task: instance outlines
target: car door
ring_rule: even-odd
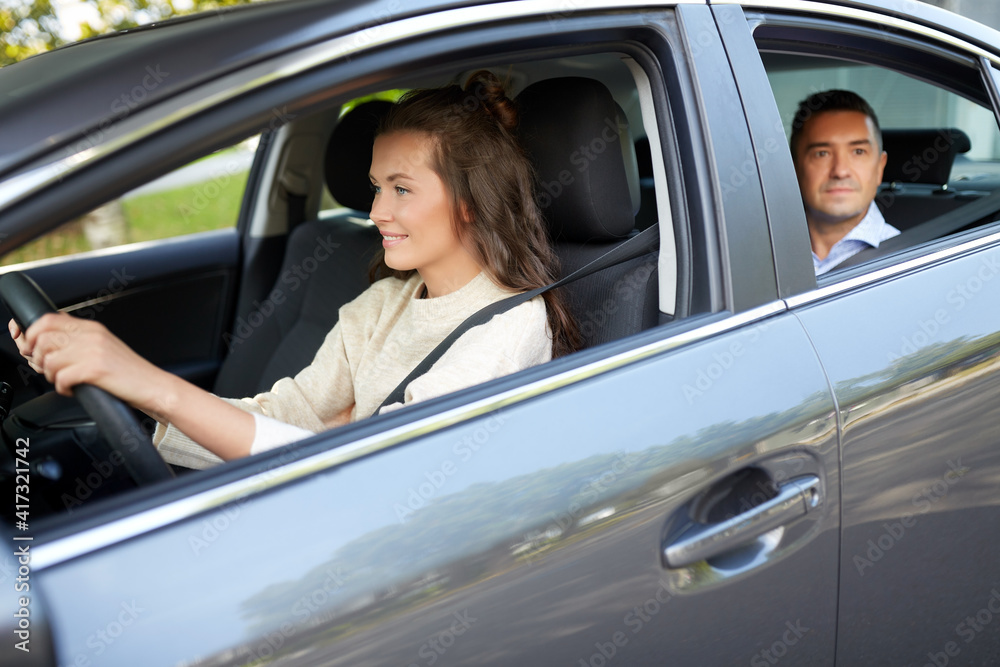
[[[841,542],[837,664],[981,664],[995,661],[1000,653],[995,627],[998,550],[997,477],[1000,455],[996,445],[998,375],[995,362],[1000,328],[997,273],[1000,238],[993,214],[983,221],[965,220],[964,230],[879,260],[822,277],[817,286],[786,299],[816,350],[834,388],[841,437],[843,524]],[[781,53],[786,66],[794,53],[809,58],[843,58],[841,71],[832,59],[793,75],[806,84],[798,99],[829,86],[856,89],[874,100],[883,130],[900,122],[934,128],[945,118],[974,139],[972,152],[952,169],[986,174],[995,162],[991,147],[997,135],[994,76],[997,56],[953,38],[963,25],[956,20],[949,36],[926,27],[887,19],[870,12],[818,6],[798,17],[764,11],[748,13],[749,24],[763,53]],[[737,8],[716,8],[721,22],[733,27],[727,34],[750,58],[746,28]],[[775,235],[803,235],[807,227],[799,206],[793,215],[774,216]],[[977,183],[976,192],[963,195],[967,203],[998,187],[994,177],[972,175],[951,181]],[[878,197],[880,205],[904,197],[918,188],[886,187]],[[941,150],[919,153],[910,168],[923,170],[941,158]],[[762,84],[756,65],[740,89]],[[919,90],[924,105],[905,105],[910,90]],[[766,128],[781,120],[773,116],[760,122]],[[935,196],[947,200],[950,183]],[[956,209],[947,216],[960,221],[961,207]],[[950,100],[946,105],[932,105],[934,98]]]
[[[801,323],[780,302],[763,194],[748,127],[743,117],[729,64],[709,7],[693,4],[639,15],[622,12],[619,5],[552,18],[529,9],[512,18],[510,6],[481,6],[475,14],[445,14],[420,24],[436,26],[418,41],[364,50],[315,80],[350,88],[419,48],[430,62],[447,54],[454,67],[518,50],[596,48],[629,54],[642,66],[659,133],[658,179],[677,185],[658,203],[664,235],[679,242],[678,284],[687,310],[675,321],[464,392],[323,434],[303,445],[240,461],[88,510],[53,528],[33,547],[35,575],[46,600],[61,664],[251,664],[279,659],[296,664],[663,664],[771,664],[785,657],[809,664],[831,664],[834,650],[840,502],[836,415],[829,385]]]
[[[804,354],[788,381],[763,393],[748,387],[778,359],[809,346],[797,321],[786,315],[731,330],[754,313],[698,326],[684,335],[628,343],[613,362],[607,357],[528,384],[511,384],[432,405],[399,419],[350,427],[297,461],[275,455],[231,484],[180,488],[187,495],[50,543],[35,552],[41,590],[53,598],[50,616],[62,662],[79,657],[104,664],[245,664],[279,657],[310,664],[609,664],[654,665],[669,657],[688,664],[760,664],[788,654],[817,665],[832,662],[835,571],[837,563],[835,430],[824,378],[814,359]],[[715,554],[680,556],[676,567],[664,563],[664,548],[673,544],[671,524],[690,515],[692,499],[719,482],[749,469],[762,472],[740,477],[747,487],[727,497],[734,515],[774,497],[769,479],[781,487],[784,523]],[[795,482],[815,480],[816,507],[808,511]],[[553,383],[566,386],[528,398]],[[164,516],[183,517],[162,526]]]
[[[251,169],[258,141],[256,137],[167,174],[49,232],[6,257],[0,272],[18,270],[33,278],[52,299],[56,307],[83,318],[101,322],[149,361],[209,388],[223,356],[222,333],[230,329],[239,286],[245,225],[239,225],[243,195],[252,195],[261,171]],[[0,375],[20,388],[31,386],[42,392],[48,388],[43,378],[32,373],[9,338],[0,343]],[[84,252],[64,254],[76,243]],[[113,192],[114,183],[107,183],[105,192]],[[66,195],[55,192],[49,196],[54,200]],[[173,334],[174,327],[185,332],[183,336]],[[19,401],[29,396],[19,391]],[[2,305],[4,320],[10,316]]]
[[[5,256],[0,272],[21,271],[37,282],[60,309],[82,318],[99,321],[147,359],[202,386],[211,387],[226,349],[224,333],[231,332],[247,263],[265,245],[278,246],[281,238],[266,239],[267,243],[251,237],[248,219],[258,205],[260,187],[265,178],[267,160],[275,145],[270,133],[263,133],[216,150],[115,197],[99,207],[60,226]],[[17,379],[20,385],[46,386],[28,370],[10,342],[6,340],[0,373]],[[117,192],[114,181],[92,194]],[[175,326],[186,333],[181,337],[172,332]],[[50,199],[55,202],[66,195],[54,194]]]

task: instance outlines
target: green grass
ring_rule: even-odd
[[[136,196],[121,201],[127,225],[125,243],[133,243],[160,239],[235,226],[237,219],[247,178],[247,172],[240,172],[231,176],[171,190]],[[70,255],[93,249],[84,234],[80,220],[74,220],[4,256],[0,262],[4,266],[42,259]]]
[[[366,102],[376,100],[381,100],[396,103],[409,89],[392,89],[374,93],[353,99],[344,104],[340,109],[339,117],[342,118],[357,106]]]
[[[138,196],[122,201],[129,229],[129,242],[138,242],[165,238],[235,226],[239,212],[247,177],[247,172],[240,172],[223,182],[218,179],[188,187]]]
[[[0,266],[10,265],[47,258],[74,254],[92,249],[85,238],[78,223],[74,221],[63,226],[54,231],[7,254],[0,261]]]

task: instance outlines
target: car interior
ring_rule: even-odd
[[[602,255],[655,220],[655,192],[646,140],[644,162],[650,169],[642,178],[628,116],[605,84],[591,77],[570,76],[544,79],[527,86],[516,96],[521,108],[521,140],[536,168],[544,210],[564,276]],[[252,337],[234,347],[224,362],[213,390],[223,396],[244,396],[267,390],[277,379],[292,375],[306,365],[336,321],[338,308],[359,294],[368,285],[368,267],[379,245],[378,232],[366,216],[373,200],[367,175],[376,128],[391,104],[373,99],[357,105],[339,119],[331,132],[323,161],[326,187],[341,208],[326,212],[321,217],[296,224],[290,235],[279,275],[283,275],[312,258],[319,242],[333,243],[340,251],[340,262],[320,262],[303,289],[291,292],[287,301],[275,306],[275,316],[265,320]],[[567,285],[567,295],[587,347],[627,336],[660,323],[655,257],[637,257]],[[594,317],[612,301],[617,317]],[[565,178],[570,168],[582,175]],[[586,154],[579,148],[593,145],[594,150]],[[635,90],[624,101],[633,101]]]
[[[842,47],[836,58],[828,54],[830,47],[805,51],[800,41],[793,44],[783,32],[780,37],[766,30],[757,31],[758,45],[787,133],[799,101],[815,91],[834,88],[853,90],[869,101],[878,116],[888,159],[876,201],[887,222],[903,232],[897,237],[852,257],[835,269],[843,269],[963,231],[978,228],[996,219],[1000,203],[991,193],[1000,193],[1000,136],[988,93],[974,64],[941,63],[919,62],[904,64],[880,59],[876,53],[861,54]]]
[[[374,132],[390,103],[367,96],[291,120],[262,137],[254,169],[260,169],[256,197],[244,197],[244,237],[270,242],[246,244],[236,316],[253,325],[249,336],[233,331],[224,335],[223,356],[216,376],[206,386],[219,396],[251,396],[306,367],[337,319],[338,309],[369,285],[369,267],[381,239],[367,215],[373,197],[368,176]],[[603,255],[651,226],[670,208],[662,159],[654,159],[648,136],[656,133],[656,117],[641,67],[624,54],[606,53],[509,63],[491,69],[507,82],[521,109],[520,140],[536,168],[540,201],[564,275]],[[677,267],[671,244],[663,255],[656,240],[637,254],[565,286],[566,299],[580,327],[585,349],[608,343],[673,320],[679,297],[660,288],[677,284],[673,276],[662,282],[663,269]],[[115,468],[111,479],[81,499],[72,489],[74,472],[109,458],[92,428],[79,422],[79,407],[51,393],[16,408],[19,417],[4,424],[11,440],[46,430],[37,438],[51,474],[39,478],[32,493],[54,516],[90,501],[114,495],[135,486],[124,467]],[[476,68],[396,86],[393,90],[463,83]],[[74,428],[49,428],[74,423]]]

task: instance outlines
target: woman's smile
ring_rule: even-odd
[[[408,238],[408,235],[396,234],[390,234],[386,232],[382,232],[383,239],[382,246],[387,249],[392,247]]]

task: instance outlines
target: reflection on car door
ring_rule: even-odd
[[[838,657],[845,664],[892,662],[896,664],[976,664],[997,660],[996,631],[985,623],[1000,610],[996,565],[1000,560],[1000,523],[997,512],[1000,452],[997,446],[1000,398],[1000,375],[996,362],[1000,345],[1000,317],[995,306],[1000,296],[1000,239],[993,237],[977,242],[981,247],[960,257],[898,278],[862,288],[798,311],[835,386],[843,428],[843,529]]]
[[[485,414],[325,473],[44,570],[44,587],[59,592],[61,602],[53,620],[64,639],[60,655],[91,655],[94,628],[117,617],[124,602],[142,609],[127,632],[102,648],[105,664],[174,664],[195,655],[212,658],[206,664],[238,664],[272,655],[296,656],[306,664],[555,664],[662,664],[665,656],[682,664],[759,664],[786,654],[809,664],[829,664],[833,652],[839,506],[835,425],[828,386],[798,321],[781,314]],[[734,512],[707,522],[746,515],[771,496],[767,478],[783,489],[795,480],[817,478],[815,507],[808,512],[797,493],[793,515],[742,545],[725,544],[685,565],[666,566],[662,548],[674,543],[678,519],[726,508],[718,498],[701,492],[747,470],[764,473],[729,498]],[[696,330],[705,337],[719,325]]]

